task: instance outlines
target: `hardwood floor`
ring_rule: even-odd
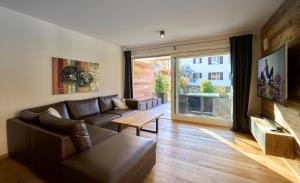
[[[276,183],[295,182],[299,181],[289,169],[282,159],[270,156],[265,156],[259,148],[258,145],[251,136],[232,132],[225,128],[193,124],[160,119],[160,131],[158,135],[146,132],[141,132],[141,137],[151,138],[157,141],[157,164],[143,183],[231,183],[252,183],[256,182],[267,183]],[[28,169],[11,159],[0,160],[0,182],[29,182],[33,183],[42,181],[35,177]],[[134,128],[126,128],[121,132],[126,134],[135,135],[136,132]],[[152,128],[155,124],[151,124],[147,127]]]

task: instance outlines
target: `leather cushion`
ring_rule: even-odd
[[[39,119],[41,124],[47,128],[54,130],[57,130],[66,133],[70,135],[76,147],[79,151],[83,151],[91,147],[92,147],[92,143],[90,139],[89,133],[83,120],[74,120],[58,118],[49,114],[45,112],[39,115]]]
[[[46,111],[50,107],[54,108],[62,117],[62,118],[66,119],[70,119],[70,118],[65,102],[60,102],[52,104],[39,107],[28,109],[27,110],[32,112],[39,113]]]
[[[134,109],[137,110],[138,108],[138,101],[134,99],[126,99],[126,104],[130,109]]]
[[[98,98],[93,98],[91,99],[80,100],[74,101],[68,101],[66,102],[69,110],[70,112],[71,117],[74,119],[80,119],[84,117],[92,115],[97,113],[101,113],[100,112],[98,101]]]
[[[113,183],[130,182],[129,180],[134,176],[137,170],[143,168],[145,160],[148,164],[147,159],[155,154],[156,148],[156,143],[149,139],[134,136],[118,134],[111,137],[96,145],[92,148],[87,151],[82,152],[75,155],[67,159],[62,162],[62,174],[67,177],[76,176],[77,180],[79,179],[86,182],[108,182]]]
[[[114,135],[118,134],[117,132],[110,130],[98,127],[94,125],[92,125],[86,124],[87,129],[89,133],[91,141],[93,145],[97,144],[106,139]]]
[[[114,105],[112,99],[113,98],[118,98],[118,95],[109,95],[111,96],[107,96],[99,97],[99,101],[101,112],[106,112],[106,111],[114,109]]]
[[[93,115],[83,118],[84,119],[86,123],[93,125],[99,126],[100,127],[104,127],[108,125],[111,125],[111,121],[120,117],[119,115],[103,113],[101,113]]]
[[[32,123],[39,123],[39,117],[40,113],[36,113],[31,111],[25,110],[24,110],[20,112],[20,115],[19,115],[21,119],[27,122]]]
[[[138,110],[126,109],[119,109],[117,110],[112,110],[106,111],[106,113],[118,115],[123,116],[130,115],[130,114],[135,112]]]

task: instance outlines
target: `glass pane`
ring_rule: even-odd
[[[178,57],[175,61],[175,75],[176,79],[175,88],[175,111],[177,115],[183,115],[199,117],[209,117],[227,120],[231,120],[231,106],[232,102],[231,91],[231,63],[229,54],[224,54],[220,55],[205,56],[191,57]]]

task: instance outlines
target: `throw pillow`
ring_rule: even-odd
[[[125,99],[113,98],[112,97],[113,104],[114,102],[115,109],[128,109],[128,106],[126,104]]]
[[[62,118],[62,117],[57,110],[51,107],[49,107],[47,111],[45,111],[52,115],[58,118]]]
[[[40,123],[47,128],[69,134],[76,147],[79,151],[83,151],[92,147],[92,145],[90,137],[84,121],[85,120],[72,120],[60,118],[54,116],[48,113],[43,113],[39,115],[39,117]]]

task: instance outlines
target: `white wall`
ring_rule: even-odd
[[[29,107],[37,106],[67,99],[81,99],[95,96],[113,94],[117,93],[123,95],[123,69],[121,48],[117,46],[87,36],[37,19],[5,8],[0,6],[0,107],[0,155],[7,154],[6,125],[6,119],[12,117],[20,110]],[[53,56],[95,62],[100,63],[100,89],[99,93],[70,94],[52,96],[52,68],[51,57]]]

